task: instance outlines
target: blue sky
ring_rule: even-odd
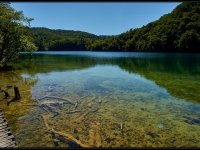
[[[31,27],[46,27],[52,29],[58,29],[75,30],[84,31],[98,35],[115,35],[127,31],[132,28],[136,28],[141,27],[152,21],[159,19],[163,15],[169,13],[180,3],[176,2],[128,2],[124,3],[120,2],[111,3],[95,2],[61,2],[57,3],[53,2],[22,2],[15,2],[10,5],[17,10],[23,11],[24,15],[35,19],[31,23]]]

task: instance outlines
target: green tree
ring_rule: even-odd
[[[181,35],[181,37],[179,41],[179,43],[178,43],[180,48],[186,50],[199,51],[200,49],[200,44],[199,46],[200,40],[200,35],[196,32],[194,31],[196,30],[190,30],[192,31],[187,31]]]
[[[200,2],[184,2],[179,5],[170,13],[164,15],[157,20],[147,24],[140,28],[130,29],[130,30],[119,35],[111,36],[99,36],[85,32],[80,31],[66,30],[55,30],[44,28],[30,28],[29,31],[30,36],[34,37],[34,42],[38,49],[39,50],[68,51],[75,50],[108,51],[146,51],[173,52],[182,51],[195,52],[199,52],[200,26]]]
[[[0,3],[0,67],[4,67],[7,63],[12,61],[17,56],[18,52],[23,51],[27,51],[36,50],[36,46],[32,43],[32,39],[30,38],[26,32],[28,28],[30,25],[31,18],[28,18],[24,16],[22,11],[17,11],[12,8],[8,3]]]

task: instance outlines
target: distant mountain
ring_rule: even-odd
[[[200,52],[200,2],[183,2],[174,9],[171,13],[164,15],[159,19],[144,26],[140,28],[130,30],[119,35],[113,36],[99,36],[89,33],[80,31],[66,30],[53,30],[45,28],[30,28],[29,32],[33,38],[35,43],[39,50],[82,50],[105,51],[156,51],[163,52],[161,51],[174,52]]]

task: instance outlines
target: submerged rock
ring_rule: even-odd
[[[183,122],[185,122],[192,125],[200,125],[200,118],[195,119],[197,118],[188,118],[188,119]]]
[[[157,126],[159,129],[163,129],[164,127],[164,125],[162,124],[157,124]]]
[[[152,138],[156,138],[157,136],[157,134],[150,131],[150,132],[145,133]]]
[[[54,87],[50,86],[47,88],[48,93],[49,92],[50,92],[54,90]]]

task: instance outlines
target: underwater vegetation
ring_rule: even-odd
[[[200,109],[198,88],[199,86],[199,61],[193,64],[193,68],[189,65],[185,65],[186,58],[177,59],[177,64],[175,59],[170,60],[174,64],[174,68],[167,68],[165,61],[158,58],[105,58],[81,57],[76,56],[76,61],[69,56],[39,56],[35,55],[33,60],[24,58],[25,64],[18,64],[14,71],[0,72],[0,86],[7,84],[15,84],[19,87],[21,96],[20,101],[16,101],[7,106],[6,101],[3,94],[0,94],[0,103],[13,134],[19,147],[66,147],[70,148],[89,147],[153,147],[200,147]],[[174,84],[178,87],[173,89]],[[57,66],[61,67],[57,71]],[[88,64],[87,68],[85,65],[82,64]],[[13,95],[12,91],[9,92]]]

